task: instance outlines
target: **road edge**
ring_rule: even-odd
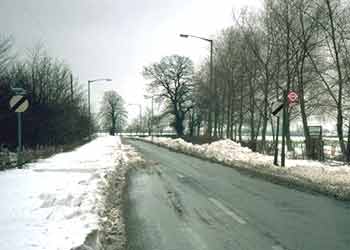
[[[109,171],[104,174],[104,183],[99,191],[101,192],[103,197],[102,204],[103,209],[98,214],[99,217],[98,228],[89,233],[86,237],[82,245],[72,248],[71,250],[127,250],[127,238],[125,221],[126,202],[126,198],[128,194],[128,175],[131,170],[144,165],[144,161],[133,147],[125,143],[121,140],[119,151],[121,152],[115,160],[115,166]]]

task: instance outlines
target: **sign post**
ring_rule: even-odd
[[[18,140],[17,157],[17,165],[19,166],[21,164],[21,160],[22,144],[22,116],[20,112],[17,113],[18,127]]]
[[[276,135],[275,143],[274,158],[274,165],[278,166],[278,153],[279,135],[280,117],[280,112],[283,108],[284,104],[282,103],[284,102],[278,101],[274,103],[273,102],[272,109],[272,115],[276,116],[277,118]]]
[[[291,107],[298,103],[298,95],[296,92],[292,91],[284,90],[283,93],[283,103],[284,101],[283,110],[283,115],[282,134],[282,143],[281,162],[281,166],[284,167],[285,167],[285,152],[286,136],[288,127],[287,126],[287,119],[289,119],[288,112],[288,107]]]
[[[279,130],[280,122],[280,118],[281,117],[277,116],[277,123],[276,134],[275,145],[274,160],[274,165],[277,166],[278,166],[278,152],[279,136]]]
[[[10,100],[10,106],[11,110],[17,113],[17,123],[18,137],[17,156],[17,166],[20,166],[21,164],[22,141],[22,117],[21,113],[26,111],[29,107],[29,103],[26,97],[22,95],[14,95]],[[20,94],[25,94],[25,90],[22,90]]]
[[[285,167],[285,143],[286,131],[286,127],[287,121],[286,123],[287,115],[287,101],[288,95],[287,97],[287,92],[285,89],[283,92],[283,112],[282,129],[282,141],[281,158],[281,166],[284,167]]]
[[[277,120],[276,139],[275,144],[274,161],[274,165],[278,166],[278,155],[279,135],[279,131],[280,119],[279,114],[281,110],[283,110],[282,119],[282,139],[281,160],[281,166],[284,167],[285,165],[285,151],[286,137],[287,131],[288,107],[290,107],[294,105],[298,102],[298,96],[297,92],[284,90],[283,92],[282,101],[275,102],[272,106],[272,115],[277,116]]]

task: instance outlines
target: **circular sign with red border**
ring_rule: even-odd
[[[290,102],[290,104],[298,102],[298,95],[297,93],[293,91],[289,91],[288,96],[287,94],[288,102],[289,104]]]

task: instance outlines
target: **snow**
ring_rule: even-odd
[[[98,227],[99,215],[103,209],[102,202],[102,188],[105,184],[105,177],[115,166],[123,156],[121,143],[119,137],[101,136],[91,142],[71,152],[61,153],[44,160],[29,164],[29,168],[12,170],[0,172],[0,195],[1,199],[0,216],[0,250],[45,250],[68,250],[82,244],[89,233]]]
[[[214,142],[210,144],[194,145],[181,139],[175,139],[158,137],[154,137],[153,142],[159,145],[167,147],[177,151],[191,154],[199,157],[217,161],[233,167],[247,168],[254,171],[266,173],[273,176],[286,178],[290,181],[298,180],[305,184],[309,185],[310,183],[320,191],[324,191],[341,198],[350,199],[350,167],[346,166],[333,166],[329,164],[316,161],[306,160],[298,160],[286,159],[286,167],[283,168],[273,165],[273,157],[254,152],[252,152],[249,148],[243,147],[238,143],[231,140],[226,139]],[[147,137],[143,140],[152,141],[152,137]]]

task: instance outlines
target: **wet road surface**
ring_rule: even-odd
[[[321,195],[316,195],[291,189],[244,175],[233,169],[175,152],[144,142],[131,140],[127,142],[136,147],[148,163],[148,167],[144,169],[131,171],[129,180],[127,218],[128,250],[181,250],[214,250],[231,249],[284,250],[291,249],[313,250],[350,249],[350,203],[338,201]]]

